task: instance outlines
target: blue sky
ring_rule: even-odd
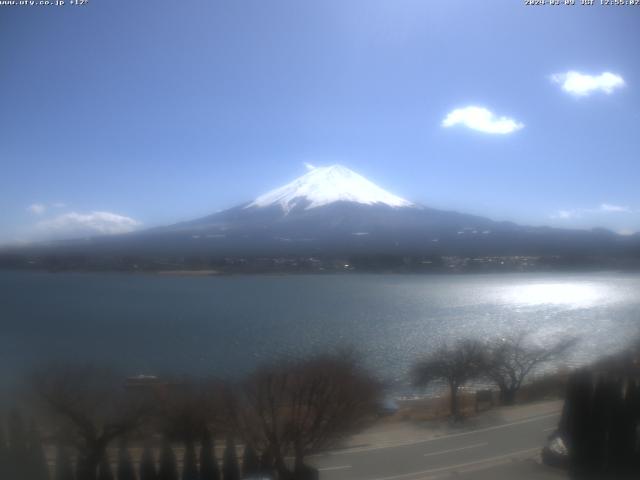
[[[520,0],[439,2],[419,0],[227,1],[205,2],[92,0],[82,7],[0,7],[0,242],[31,239],[80,225],[96,231],[123,231],[193,218],[249,200],[304,173],[304,162],[321,165],[341,162],[398,195],[424,204],[526,223],[585,228],[601,226],[624,232],[640,230],[640,54],[640,7],[526,6]]]

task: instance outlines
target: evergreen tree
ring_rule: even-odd
[[[240,473],[236,451],[235,443],[231,437],[227,437],[225,449],[223,457],[223,480],[240,480]]]
[[[260,460],[260,473],[266,475],[273,475],[274,467],[274,460],[272,455],[270,449],[267,448],[262,454]]]
[[[49,468],[38,430],[34,421],[32,421],[29,429],[28,456],[29,480],[50,480]]]
[[[192,440],[188,440],[185,444],[185,448],[183,460],[182,480],[198,480],[199,475],[198,474],[197,461],[194,444]]]
[[[63,446],[59,444],[56,451],[56,462],[54,472],[54,480],[74,480],[74,477],[72,465],[67,449]]]
[[[136,476],[134,467],[132,459],[127,447],[125,441],[121,441],[119,448],[118,457],[117,476],[117,480],[136,480]]]
[[[243,468],[243,475],[248,476],[260,473],[260,460],[256,452],[251,444],[247,444],[244,450],[242,466]]]
[[[640,385],[637,381],[635,384],[629,385],[629,391],[627,397],[628,406],[631,411],[635,416],[637,422],[640,417]],[[631,455],[629,468],[633,471],[640,472],[640,447]]]
[[[85,452],[79,452],[76,457],[75,472],[75,476],[77,480],[93,480],[95,477],[97,472],[93,470],[93,468],[87,458]]]
[[[215,455],[215,451],[212,438],[207,429],[203,432],[200,454],[200,480],[220,480],[220,474],[218,464]]]
[[[165,439],[161,450],[160,459],[160,464],[158,480],[178,480],[179,477],[177,467],[175,454],[167,438]]]
[[[155,457],[153,451],[149,445],[145,445],[141,458],[140,465],[140,480],[157,480],[157,474]]]
[[[610,378],[604,377],[596,380],[595,386],[592,399],[592,411],[588,421],[589,427],[589,432],[587,448],[588,453],[584,465],[587,472],[599,475],[603,475],[605,471],[607,460],[607,432],[609,429],[609,410],[608,406],[610,385]]]
[[[631,408],[631,404],[630,400],[633,398],[635,386],[630,381],[625,395],[625,383],[623,379],[615,379],[615,396],[612,400],[611,405],[611,413],[609,434],[609,443],[607,455],[609,464],[612,468],[611,473],[611,477],[622,478],[631,478],[634,451],[636,446],[636,425],[635,414]]]
[[[570,376],[567,387],[567,392],[561,422],[561,430],[565,436],[569,453],[569,466],[570,476],[577,478],[583,477],[589,472],[585,466],[589,456],[590,420],[592,409],[592,375],[587,371],[579,371]]]
[[[108,455],[105,453],[101,459],[98,469],[98,480],[114,480],[114,477],[110,461]]]
[[[26,431],[22,417],[18,410],[12,410],[9,419],[9,439],[8,450],[9,456],[8,463],[9,477],[13,480],[28,480],[29,465],[28,444]]]
[[[5,438],[3,425],[0,422],[0,478],[8,478],[8,461],[9,459],[8,450]]]

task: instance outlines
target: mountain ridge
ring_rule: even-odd
[[[335,166],[316,168],[289,183],[232,208],[192,220],[125,234],[79,239],[15,249],[10,253],[26,255],[78,255],[107,258],[144,257],[160,259],[198,257],[216,258],[231,257],[274,257],[301,256],[347,257],[357,255],[434,256],[509,256],[526,255],[549,256],[591,256],[640,257],[640,235],[622,236],[609,231],[596,229],[588,231],[526,226],[453,211],[440,210],[410,202],[385,190],[345,167]]]

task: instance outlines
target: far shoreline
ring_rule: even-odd
[[[0,268],[0,273],[4,273],[65,274],[105,274],[110,275],[188,278],[261,277],[290,277],[363,276],[410,276],[439,277],[473,277],[486,275],[491,276],[495,275],[506,276],[538,274],[543,275],[554,275],[558,274],[571,275],[635,275],[640,274],[640,269],[600,268],[546,269],[483,271],[444,271],[352,270],[300,271],[228,271],[211,269],[197,270],[179,269],[175,270],[109,269],[56,269],[34,268]]]

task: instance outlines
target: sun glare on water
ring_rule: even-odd
[[[607,293],[608,287],[603,283],[539,283],[541,284],[518,285],[519,286],[508,287],[504,293],[504,298],[507,302],[522,305],[543,305],[545,304],[566,306],[574,308],[584,308],[603,303],[609,300]]]

